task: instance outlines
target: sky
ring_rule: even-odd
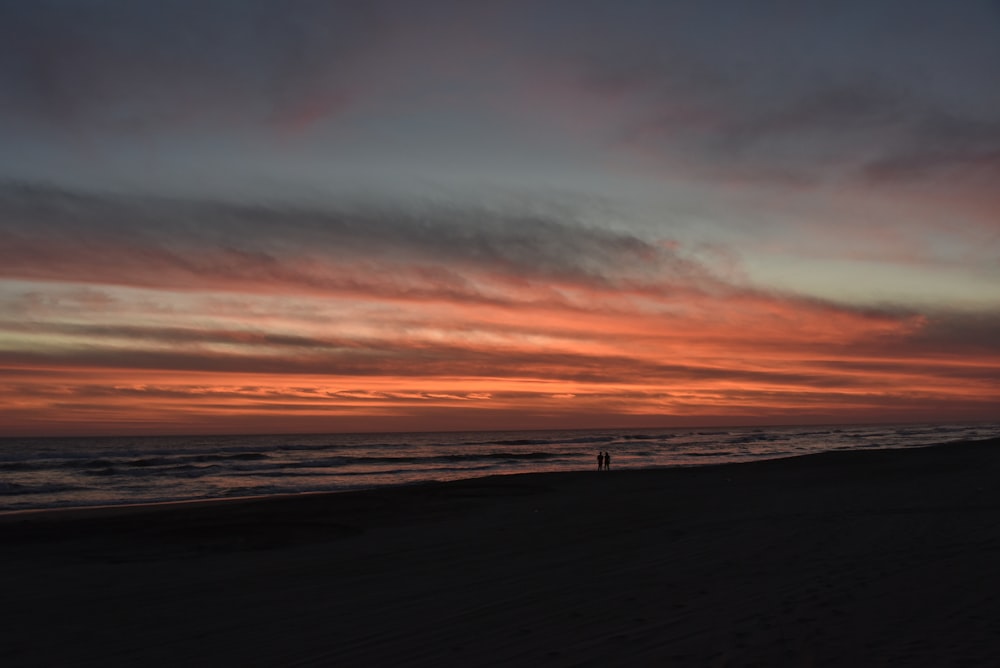
[[[498,4],[441,0],[0,0],[0,435],[337,432],[996,420],[1000,397],[1000,1],[800,0],[508,0]]]

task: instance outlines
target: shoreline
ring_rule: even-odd
[[[612,431],[567,430],[436,434],[385,434],[355,439],[334,435],[303,436],[169,437],[129,440],[74,438],[34,446],[23,442],[7,443],[0,457],[0,513],[56,509],[136,505],[311,493],[344,492],[391,486],[525,472],[594,470],[594,451],[614,451],[614,469],[715,465],[803,455],[828,450],[878,449],[931,445],[937,443],[1000,437],[1000,421],[991,424],[841,425],[837,428],[783,427],[713,431],[670,430]]]
[[[528,478],[540,476],[561,476],[596,473],[593,469],[582,468],[577,470],[533,472],[500,473],[447,480],[431,480],[334,491],[312,491],[240,496],[180,499],[146,502],[107,503],[94,505],[76,505],[34,508],[0,509],[0,528],[6,523],[36,518],[41,519],[56,518],[61,515],[68,519],[76,515],[83,517],[97,514],[118,515],[140,513],[178,507],[198,507],[219,504],[233,504],[266,502],[272,500],[377,493],[381,491],[414,487],[459,484],[483,480]],[[741,462],[697,463],[622,469],[617,469],[613,472],[618,475],[628,472],[668,471],[697,468],[742,467],[787,460],[796,460],[835,453],[911,451],[917,449],[958,447],[995,442],[1000,443],[1000,436],[982,439],[953,441],[897,447],[835,450],[760,458]]]
[[[743,463],[670,468],[515,474],[344,492],[18,512],[1,516],[4,643],[0,644],[0,662],[8,666],[49,665],[546,665],[920,666],[989,665],[1000,648],[993,636],[1000,617],[1000,483],[1000,438],[907,448],[837,451]]]

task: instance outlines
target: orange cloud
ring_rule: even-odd
[[[433,429],[463,426],[572,425],[584,422],[668,424],[678,421],[817,420],[844,421],[908,415],[915,419],[932,409],[944,415],[987,416],[1000,395],[994,379],[1000,375],[1000,352],[983,351],[972,357],[929,353],[916,345],[925,325],[920,318],[841,312],[826,305],[786,304],[775,298],[766,317],[759,296],[747,302],[715,300],[715,309],[690,307],[693,314],[652,316],[640,310],[607,313],[545,308],[515,310],[493,306],[440,304],[430,307],[421,321],[419,303],[405,310],[403,318],[371,322],[367,336],[307,333],[294,336],[256,329],[197,328],[193,326],[166,328],[84,326],[39,328],[32,336],[76,337],[64,342],[0,354],[5,383],[0,399],[4,409],[3,432],[239,430],[240,423],[255,430],[284,431],[395,427]],[[332,315],[326,323],[310,323],[315,330],[339,327]],[[192,324],[208,314],[191,313]]]
[[[8,244],[0,271],[0,378],[0,432],[19,433],[475,428],[760,421],[841,421],[990,415],[999,397],[1000,354],[994,317],[861,308],[741,284],[685,253],[683,246],[544,219],[492,215],[471,228],[447,211],[418,226],[412,214],[289,214],[237,207],[216,211],[246,224],[243,237],[227,237],[241,226],[191,227],[177,202],[147,211],[132,202],[70,198],[40,205],[40,229],[0,222]],[[89,238],[74,232],[61,207],[105,221]],[[146,221],[168,213],[169,230],[134,229],[131,213]],[[192,220],[202,221],[205,210],[193,204]],[[30,193],[7,207],[34,202]]]

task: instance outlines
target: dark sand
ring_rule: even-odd
[[[651,666],[1000,666],[1000,438],[989,442],[892,451],[842,452],[760,463],[687,469],[522,475],[359,493],[118,509],[21,514],[0,517],[0,666]]]

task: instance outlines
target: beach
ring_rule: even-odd
[[[917,448],[833,452],[769,461],[686,468],[522,474],[352,492],[155,505],[0,514],[2,607],[0,663],[5,666],[640,666],[994,666],[1000,646],[1000,439]]]

